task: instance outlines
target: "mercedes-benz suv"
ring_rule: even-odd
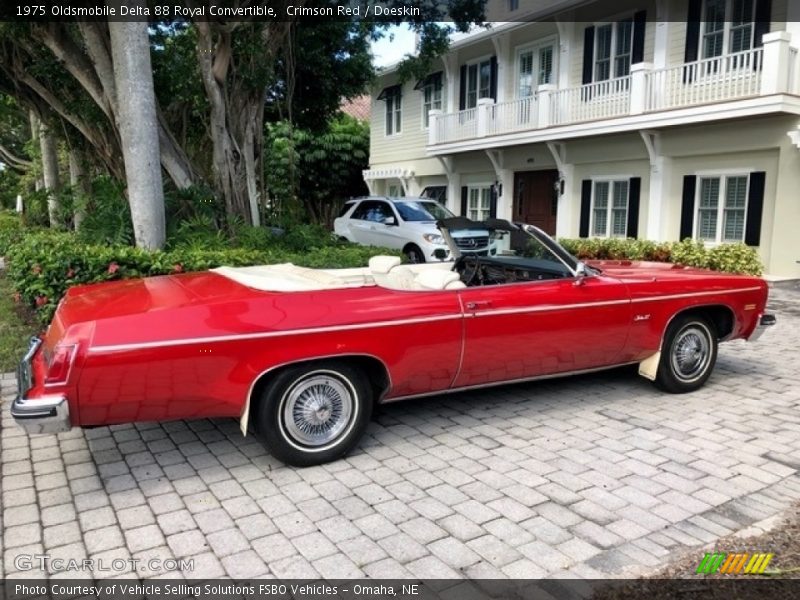
[[[340,215],[334,222],[334,230],[337,235],[350,241],[364,245],[378,246],[402,250],[412,262],[419,263],[450,258],[448,246],[436,226],[437,221],[454,217],[453,213],[439,203],[431,199],[411,197],[395,198],[372,196],[348,201],[341,210]],[[462,254],[494,255],[497,249],[489,230],[469,228],[451,231],[451,235]]]

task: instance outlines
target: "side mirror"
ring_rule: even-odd
[[[397,225],[396,217],[392,216],[384,218],[383,223],[383,224],[391,226],[393,226]]]
[[[587,275],[587,272],[585,262],[579,261],[576,266],[575,273],[575,279],[574,286],[580,286],[584,284],[584,280]]]

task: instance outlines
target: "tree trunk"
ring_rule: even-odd
[[[90,194],[90,187],[86,175],[83,162],[81,157],[76,149],[72,148],[69,151],[69,162],[70,184],[73,189],[73,195],[80,194],[80,202],[75,206],[73,218],[74,229],[78,231],[85,215],[85,207],[83,203]]]
[[[34,145],[40,145],[40,122],[36,113],[32,110],[29,111],[29,116],[31,132],[31,140]],[[38,192],[44,187],[44,183],[41,177],[36,177],[34,184],[34,189]]]
[[[109,26],[117,94],[118,120],[136,245],[148,249],[161,249],[165,242],[165,212],[160,164],[159,127],[156,109],[151,64],[147,22],[110,22]],[[146,7],[145,0],[137,0],[127,3],[128,7]]]
[[[48,213],[51,228],[57,228],[62,226],[58,194],[60,189],[59,173],[56,142],[49,127],[45,124],[41,124],[39,135],[43,169],[44,187],[48,195]]]

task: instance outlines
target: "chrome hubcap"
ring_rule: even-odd
[[[345,383],[326,374],[317,374],[299,382],[288,391],[284,406],[283,415],[284,425],[288,433],[297,441],[308,446],[321,446],[328,443],[342,433],[349,423],[353,410],[353,392]]]
[[[698,327],[690,327],[679,333],[673,344],[673,350],[671,359],[674,373],[683,380],[692,380],[702,375],[708,363],[710,355],[710,345],[706,333]]]

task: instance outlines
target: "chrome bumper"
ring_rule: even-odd
[[[31,434],[46,433],[54,433],[67,431],[71,428],[68,403],[66,398],[62,395],[50,395],[32,399],[25,398],[25,394],[32,386],[32,373],[31,362],[42,341],[39,338],[35,337],[31,339],[29,348],[19,365],[17,370],[18,394],[11,406],[11,414],[17,424]]]
[[[760,316],[756,327],[748,340],[752,342],[757,341],[763,334],[768,329],[776,324],[776,319],[775,315],[767,313]]]

